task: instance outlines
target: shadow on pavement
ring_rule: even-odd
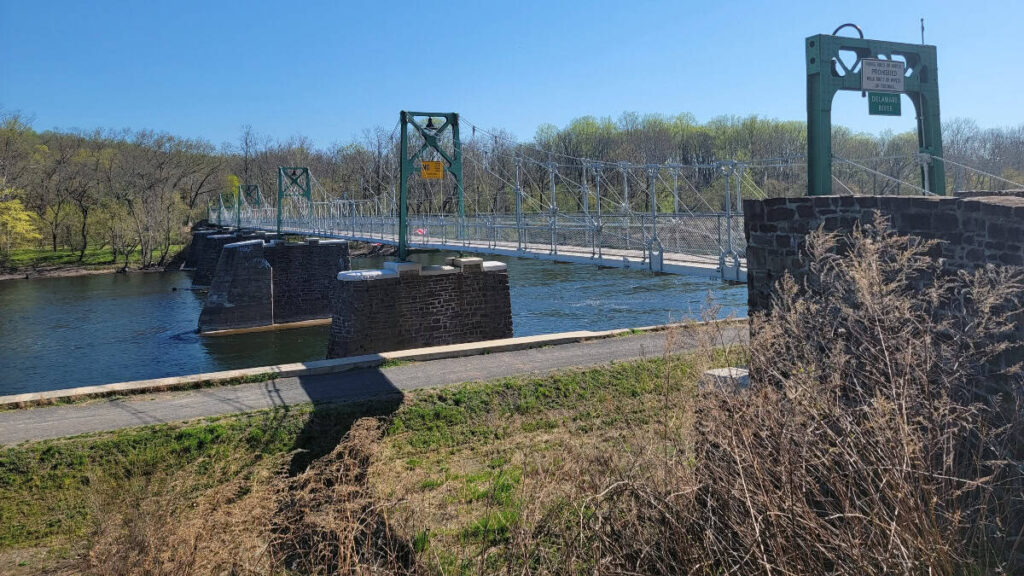
[[[358,419],[366,417],[378,418],[388,416],[395,412],[402,403],[403,394],[380,369],[363,369],[327,376],[312,376],[299,378],[300,385],[313,403],[313,411],[306,424],[297,436],[293,449],[294,453],[289,468],[289,474],[294,475],[300,473],[314,461],[330,453]]]

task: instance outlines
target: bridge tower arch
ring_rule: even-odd
[[[828,195],[832,189],[832,169],[831,115],[833,98],[839,90],[906,94],[913,103],[916,114],[919,150],[924,160],[922,171],[923,188],[937,195],[945,195],[945,180],[942,151],[936,47],[932,45],[903,43],[866,39],[858,26],[844,23],[830,35],[823,34],[811,36],[805,39],[807,85],[808,195]],[[835,35],[845,27],[856,28],[860,38],[842,37]],[[892,77],[893,83],[886,82],[885,73],[894,70],[902,70],[902,77]],[[855,62],[849,63],[843,59],[843,54],[855,55]]]
[[[408,184],[417,160],[421,160],[421,177],[443,179],[444,172],[440,161],[431,166],[422,160],[422,155],[430,149],[438,153],[455,180],[455,191],[457,198],[458,220],[458,239],[464,238],[465,210],[463,192],[462,152],[459,131],[459,118],[457,113],[436,113],[401,111],[399,121],[401,126],[400,147],[399,225],[398,234],[398,258],[404,261],[408,253]],[[418,150],[410,156],[409,151],[409,130],[410,124],[424,141]],[[453,147],[450,151],[444,149],[442,136],[450,129]],[[435,118],[444,119],[440,126],[435,125]],[[440,172],[429,170],[435,166],[441,169]]]
[[[281,235],[283,222],[287,218],[294,218],[303,217],[311,221],[313,212],[312,189],[312,178],[308,167],[282,167],[278,168],[277,219],[277,233]],[[300,214],[305,207],[305,214]],[[301,204],[304,199],[306,204]]]

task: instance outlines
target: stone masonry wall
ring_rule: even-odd
[[[273,294],[275,323],[292,322],[332,317],[330,297],[338,272],[350,270],[349,244],[339,240],[323,241],[312,239],[304,243],[292,243],[276,242],[267,245],[266,254],[274,273]]]
[[[268,242],[256,239],[226,244],[222,250],[199,321],[200,332],[243,328],[331,317],[330,292],[338,272],[348,270],[350,266],[348,243],[343,241],[322,241],[312,240],[302,243]]]
[[[218,231],[217,233],[198,235],[199,241],[194,259],[194,271],[192,281],[192,288],[210,286],[216,269],[222,248],[226,245],[246,239],[235,233]]]
[[[225,245],[246,240],[258,239],[266,241],[274,239],[276,235],[260,231],[244,230],[237,230],[224,228],[194,230],[190,248],[184,268],[193,268],[192,288],[205,288],[210,286],[219,260],[221,251]]]
[[[943,241],[935,248],[934,256],[942,259],[948,270],[972,270],[988,264],[1019,267],[1024,266],[1024,198],[1009,196],[967,198],[931,197],[819,196],[745,201],[744,208],[747,243],[748,301],[750,314],[769,310],[771,293],[775,283],[787,271],[799,278],[807,270],[802,258],[806,234],[821,227],[827,232],[850,231],[856,222],[871,223],[876,212],[887,215],[896,233]],[[1019,347],[1000,361],[1002,368],[1024,359]],[[1024,342],[1024,316],[1017,323],[1017,342]]]
[[[450,259],[451,266],[422,266],[411,263],[387,263],[385,270],[357,271],[339,274],[332,296],[333,315],[327,357],[334,358],[413,348],[507,338],[513,334],[508,274],[505,265],[499,262],[484,262],[478,258]]]
[[[1024,197],[1024,189],[1009,190],[987,191],[984,190],[978,191],[958,191],[954,193],[955,197],[963,199],[968,198],[973,198],[995,196],[1009,196]]]
[[[273,283],[273,270],[265,255],[265,243],[261,240],[252,240],[224,245],[216,270],[199,319],[200,332],[233,328],[251,327],[272,324],[274,320]]]
[[[195,270],[198,256],[203,252],[203,248],[208,235],[219,233],[216,229],[203,227],[193,230],[192,238],[189,244],[185,260],[183,264],[183,269],[188,270]]]

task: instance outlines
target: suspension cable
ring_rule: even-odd
[[[921,192],[926,195],[935,195],[935,194],[919,186],[914,185],[876,170],[871,169],[856,162],[836,156],[834,156],[834,159],[847,163],[895,182],[908,186]]]
[[[943,162],[947,162],[956,166],[993,178],[1020,188],[1024,190],[1024,185],[976,168],[962,164],[958,162],[944,158],[940,156],[930,156],[931,158],[935,158]]]

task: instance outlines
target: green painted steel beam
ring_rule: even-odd
[[[862,92],[862,59],[892,60],[894,56],[904,57],[909,74],[904,77],[903,94],[907,94],[915,108],[920,152],[932,158],[922,170],[922,178],[926,189],[936,194],[945,194],[945,178],[941,159],[942,147],[937,70],[936,46],[931,45],[902,43],[821,34],[809,37],[805,40],[807,85],[808,195],[828,195],[832,189],[832,174],[831,115],[834,96],[840,90]],[[856,62],[844,62],[840,52],[856,55]]]
[[[277,234],[281,234],[282,226],[283,200],[288,197],[300,197],[307,199],[308,217],[312,218],[312,193],[311,176],[308,167],[287,167],[281,166],[278,171],[277,218]]]
[[[241,184],[239,184],[234,201],[235,215],[235,219],[236,229],[241,229],[240,221],[241,223],[241,202],[243,193]]]
[[[459,223],[458,237],[462,238],[464,234],[463,228],[465,216],[462,157],[458,113],[400,111],[401,134],[400,139],[400,166],[398,259],[405,260],[408,254],[407,220],[408,216],[408,183],[416,162],[427,150],[434,150],[444,159],[449,173],[455,178]],[[425,142],[413,155],[409,156],[409,129],[411,125]],[[418,123],[416,118],[443,118],[444,122],[432,131]],[[439,138],[447,129],[452,131],[453,149],[450,153],[443,148]]]
[[[240,191],[246,204],[253,206],[262,206],[263,200],[259,184],[240,184]]]

